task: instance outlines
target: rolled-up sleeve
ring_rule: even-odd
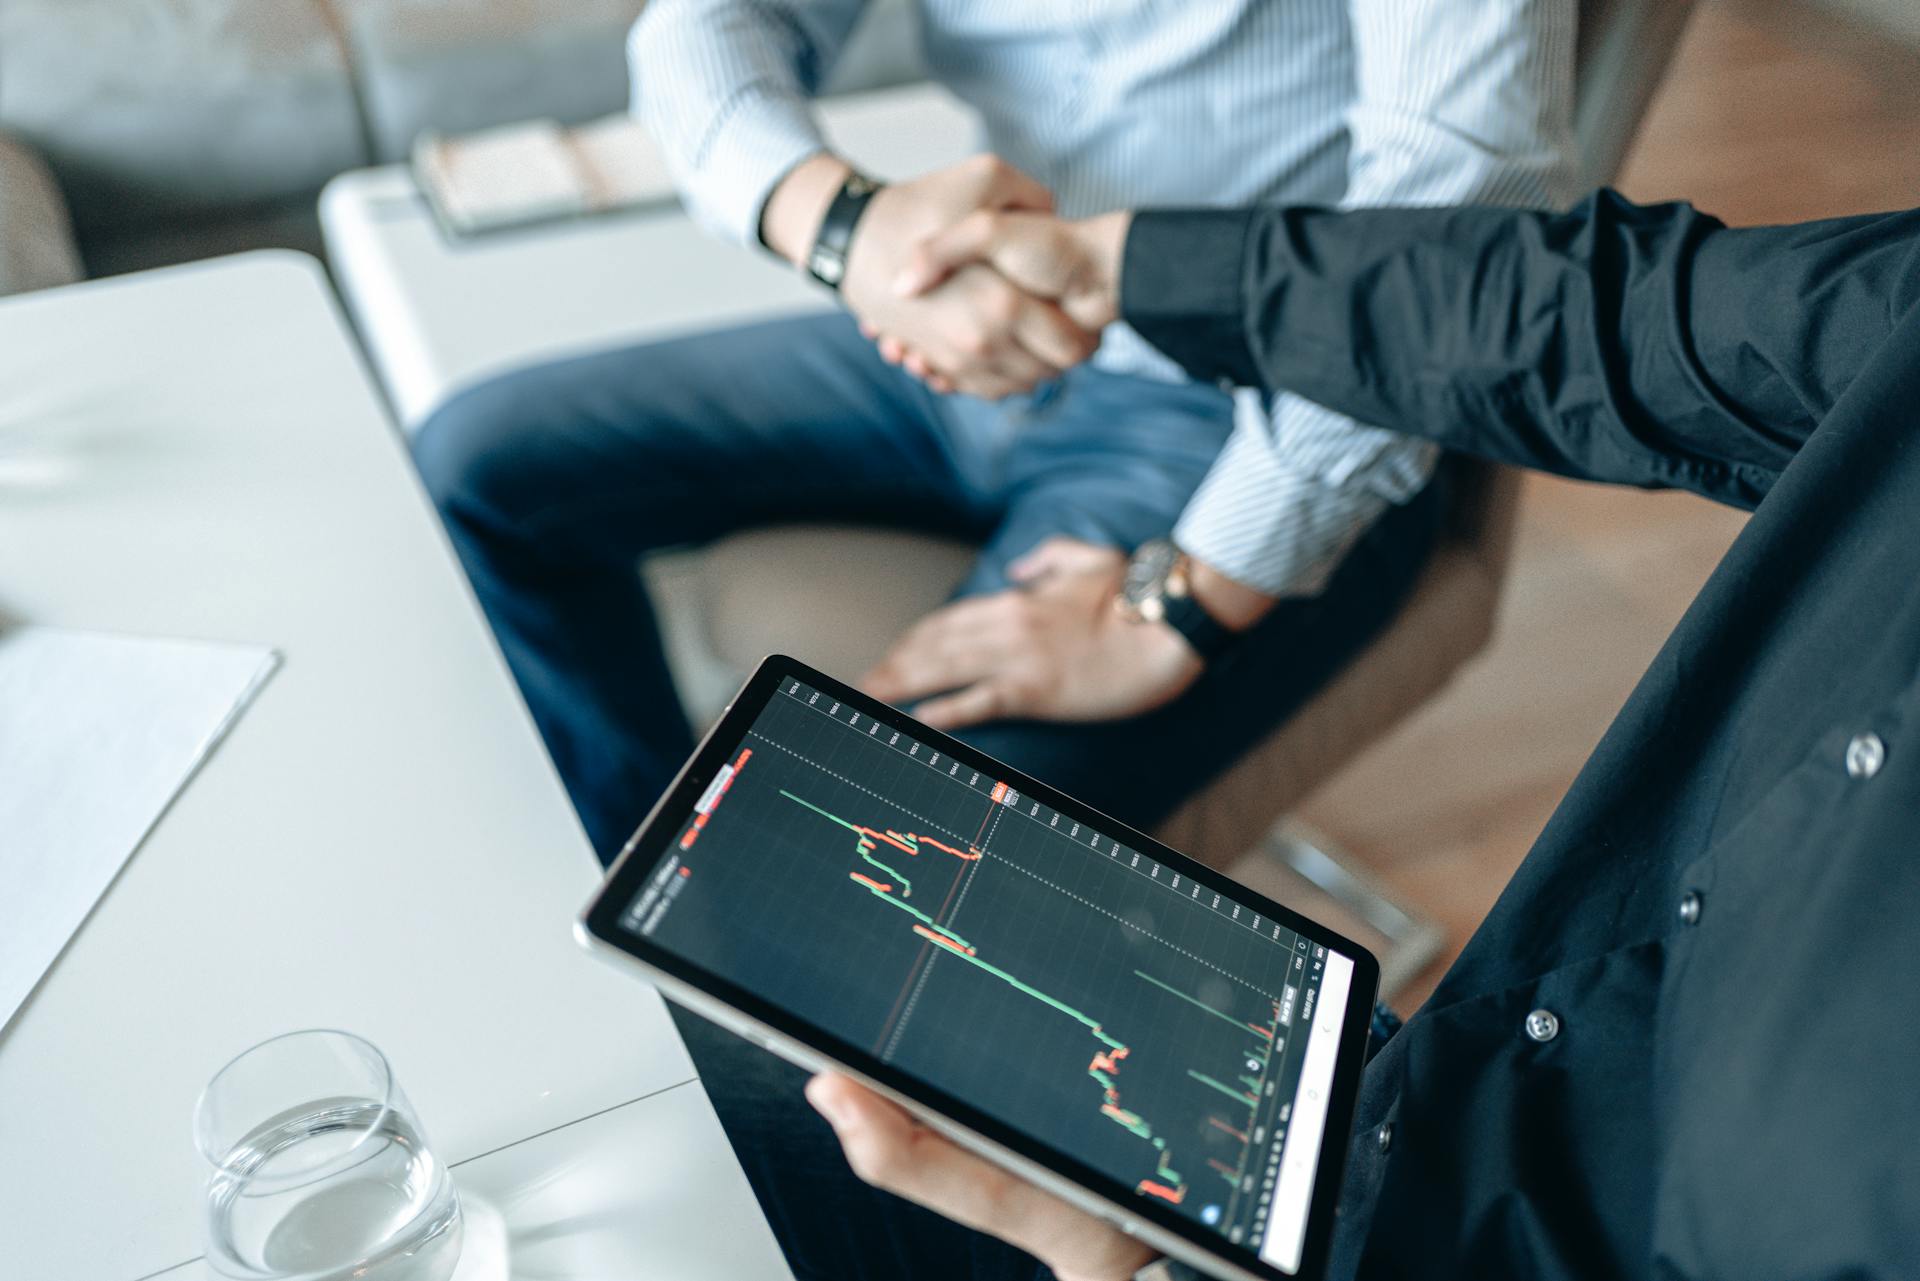
[[[1355,0],[1352,11],[1359,93],[1349,115],[1349,183],[1340,206],[1476,204],[1560,207],[1571,197],[1572,96],[1576,25],[1574,0],[1510,0],[1466,6],[1442,0]],[[1240,394],[1235,433],[1177,524],[1180,546],[1229,577],[1274,596],[1310,594],[1320,589],[1349,548],[1390,505],[1411,499],[1429,480],[1439,452],[1433,445],[1377,429],[1289,392],[1262,401]]]
[[[628,42],[632,109],[660,145],[691,214],[707,228],[736,243],[757,244],[761,212],[776,183],[793,167],[825,145],[809,103],[864,7],[864,0],[651,0],[631,29]]]

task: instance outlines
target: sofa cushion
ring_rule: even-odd
[[[625,35],[641,9],[643,0],[572,0],[561,6],[546,0],[329,0],[338,16],[363,95],[374,148],[381,161],[405,158],[419,132],[459,133],[524,119],[549,118],[574,123],[617,112],[627,102]]]
[[[90,233],[316,190],[330,175],[368,160],[357,105],[339,41],[317,0],[0,0],[0,124],[43,153],[64,188],[80,231]]]
[[[0,296],[69,283],[80,278],[81,268],[63,199],[46,166],[32,150],[0,134]]]
[[[422,131],[454,134],[544,117],[575,124],[623,110],[629,99],[627,34],[645,0],[573,0],[561,7],[548,0],[327,0],[336,12],[364,98],[374,149],[381,160],[403,160]],[[924,78],[912,8],[905,0],[876,0],[868,8],[824,89],[829,92],[865,90]]]

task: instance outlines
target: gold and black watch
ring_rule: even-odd
[[[1117,603],[1122,612],[1135,622],[1164,622],[1180,634],[1203,661],[1210,663],[1229,652],[1240,636],[1211,616],[1190,593],[1190,558],[1169,539],[1155,539],[1140,546],[1129,563]]]

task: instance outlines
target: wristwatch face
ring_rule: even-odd
[[[811,252],[809,260],[809,271],[821,282],[830,286],[838,286],[843,278],[845,267],[845,260],[843,256],[822,246],[816,245]]]
[[[1154,621],[1162,617],[1167,580],[1180,555],[1178,548],[1169,540],[1152,540],[1140,546],[1128,565],[1123,582],[1122,597],[1130,611],[1139,617]]]

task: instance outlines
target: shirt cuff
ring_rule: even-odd
[[[1314,595],[1323,589],[1344,556],[1391,504],[1412,499],[1429,479],[1439,452],[1430,445],[1359,425],[1309,402],[1286,397],[1270,424],[1262,396],[1243,391],[1237,400],[1237,428],[1178,521],[1174,537],[1183,550],[1229,578],[1275,598]]]
[[[1254,215],[1252,210],[1149,210],[1134,216],[1124,250],[1121,283],[1121,316],[1149,342],[1184,367],[1193,378],[1254,386],[1261,381],[1246,336],[1244,309],[1244,264],[1249,231]]]
[[[827,146],[805,103],[789,96],[750,85],[724,106],[701,156],[680,178],[682,193],[694,218],[717,235],[744,246],[761,247],[760,224],[764,206],[779,182],[801,162]]]

